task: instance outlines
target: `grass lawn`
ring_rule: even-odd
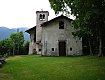
[[[7,63],[2,67],[4,68],[0,68],[0,80],[105,80],[105,57],[88,56],[72,57],[44,57],[33,55],[29,55],[31,56],[20,56],[10,57],[7,59]]]

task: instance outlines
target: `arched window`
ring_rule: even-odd
[[[45,14],[43,14],[43,20],[45,20]]]
[[[45,14],[40,14],[39,16],[39,20],[45,20]]]
[[[39,16],[39,20],[42,20],[43,19],[43,15],[41,13]]]

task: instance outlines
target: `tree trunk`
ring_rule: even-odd
[[[88,36],[89,47],[90,55],[93,55],[92,50],[91,43],[89,35]]]
[[[13,57],[15,53],[15,45],[13,48]]]
[[[102,51],[102,43],[101,32],[99,30],[99,51],[98,55],[99,57],[103,56]]]
[[[90,43],[90,39],[89,41],[89,45],[90,55],[93,55],[92,50],[91,44]]]

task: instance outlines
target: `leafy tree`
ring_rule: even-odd
[[[11,50],[13,47],[13,43],[11,39],[5,39],[1,41],[0,42],[0,55],[2,55],[6,54],[11,55]]]
[[[24,42],[24,35],[22,31],[17,33],[18,39],[18,53],[20,53],[21,52],[21,48],[23,48]]]
[[[24,45],[24,35],[23,35],[23,32],[17,32],[17,33],[13,33],[10,35],[10,38],[7,39],[4,39],[4,40],[0,41],[0,55],[8,54],[8,55],[15,55],[15,54],[20,54],[21,52],[23,52],[23,49],[24,49],[23,46]],[[13,53],[13,54],[10,54]],[[14,51],[12,52],[12,51]]]
[[[13,54],[14,56],[15,52],[18,42],[17,44],[17,38],[18,40],[17,35],[16,33],[12,33],[10,36],[11,39],[13,43]]]
[[[14,44],[13,51],[13,55],[14,53],[19,54],[21,52],[20,49],[23,48],[24,40],[24,36],[22,30],[21,32],[13,33],[10,35],[10,37]]]
[[[49,0],[49,1],[51,5],[51,9],[52,7],[56,14],[58,14],[60,12],[66,12],[66,13],[71,15],[71,14],[75,16],[77,18],[73,21],[73,25],[75,26],[73,26],[76,30],[76,32],[73,32],[74,37],[75,36],[84,37],[85,35],[89,35],[88,36],[90,42],[89,43],[91,42],[91,38],[94,38],[94,42],[96,40],[98,42],[99,46],[98,45],[99,50],[99,54],[97,55],[101,56],[103,55],[102,53],[102,49],[104,45],[102,44],[105,44],[104,41],[104,37],[105,35],[103,35],[104,33],[105,27],[104,29],[105,19],[105,0]],[[92,46],[92,44],[89,45]],[[95,46],[97,46],[96,44]]]
[[[24,51],[23,54],[26,55],[27,55],[29,51],[29,41],[27,41],[24,43],[23,50]]]

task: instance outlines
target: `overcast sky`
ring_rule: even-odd
[[[54,11],[50,8],[49,0],[0,0],[0,27],[5,26],[3,27],[13,28],[22,27],[26,27],[30,28],[36,25],[36,11],[40,11],[42,9],[48,11],[49,11],[49,20],[55,17]]]

